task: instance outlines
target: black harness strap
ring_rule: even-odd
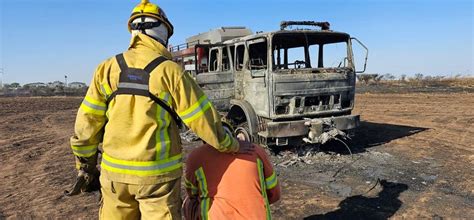
[[[118,95],[136,95],[148,97],[153,100],[156,104],[160,106],[168,112],[172,117],[175,121],[179,128],[182,128],[182,121],[179,117],[177,113],[166,103],[162,100],[151,93],[148,86],[149,82],[149,76],[153,70],[157,68],[160,64],[168,60],[162,56],[156,58],[152,61],[143,69],[129,68],[124,58],[123,54],[116,55],[117,62],[121,70],[118,85],[118,89],[109,96],[106,101],[107,106]]]
[[[146,72],[150,73],[162,63],[165,61],[169,60],[167,59],[163,56],[161,56],[155,59],[147,65],[144,69]]]
[[[116,54],[116,59],[120,68],[121,72],[123,72],[127,70],[128,68],[128,66],[124,58],[123,54],[118,54],[117,56]]]
[[[147,91],[142,90],[138,89],[126,88],[122,88],[115,91],[110,95],[106,101],[107,106],[113,99],[114,99],[116,95],[123,95],[121,94],[128,95],[136,95],[148,97],[150,96],[150,93]]]
[[[168,112],[168,113],[172,114],[171,115],[174,119],[179,128],[182,128],[182,121],[181,119],[176,112],[172,109],[163,101],[157,97],[150,93],[149,92],[149,97]]]

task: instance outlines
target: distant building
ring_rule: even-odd
[[[49,88],[55,88],[64,87],[64,82],[59,81],[55,81],[53,82],[49,82],[48,85]]]
[[[33,88],[37,88],[46,87],[48,86],[44,83],[40,82],[35,82],[37,83],[33,83],[25,84],[24,87]]]
[[[80,88],[84,88],[88,86],[84,83],[80,82],[72,82],[67,85],[69,86],[67,87],[76,89]]]

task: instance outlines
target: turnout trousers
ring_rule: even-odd
[[[180,178],[168,182],[148,185],[144,185],[128,184],[110,181],[101,175],[100,179],[102,196],[102,201],[99,213],[99,219],[107,220],[114,219],[177,219],[181,220],[181,213]]]

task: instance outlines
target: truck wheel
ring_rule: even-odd
[[[248,124],[249,123],[245,122],[241,124],[235,129],[235,135],[238,140],[252,142],[252,139],[249,130]]]

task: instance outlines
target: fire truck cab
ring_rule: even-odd
[[[356,42],[366,49],[365,62],[362,72],[365,71],[368,50],[361,42],[346,33],[329,30],[329,23],[306,21],[302,22],[288,21],[281,23],[280,30],[265,33],[259,32],[255,34],[245,27],[223,27],[188,38],[185,44],[170,48],[176,62],[180,63],[184,69],[190,72],[219,111],[225,114],[224,119],[234,126],[237,137],[271,147],[294,145],[299,145],[303,143],[322,144],[333,138],[346,135],[346,131],[356,128],[359,124],[359,115],[350,114],[354,108],[356,71],[351,43]],[[310,26],[318,28],[306,29],[287,29],[291,26]]]

